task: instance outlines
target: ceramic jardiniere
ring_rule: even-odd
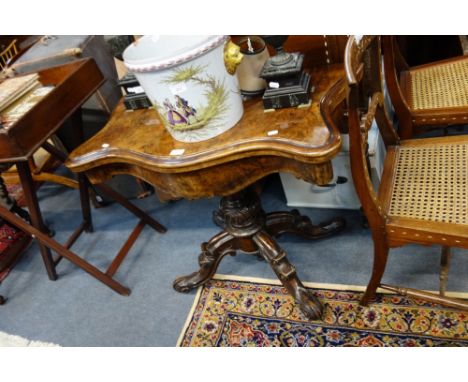
[[[160,115],[161,119],[174,139],[185,142],[194,142],[206,140],[221,134],[235,125],[242,118],[243,108],[235,67],[242,58],[239,48],[231,43],[228,36],[144,36],[127,48],[123,56],[127,68],[133,72]]]

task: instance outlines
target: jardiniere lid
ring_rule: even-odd
[[[202,55],[222,44],[230,38],[227,35],[195,36],[150,35],[152,36],[144,36],[132,44],[124,51],[123,56],[125,64],[130,71],[137,72],[143,72],[163,70],[184,63]]]

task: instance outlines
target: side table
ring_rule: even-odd
[[[285,251],[275,242],[275,237],[287,232],[297,234],[309,239],[318,239],[337,232],[344,226],[344,220],[340,218],[317,225],[312,224],[309,218],[301,215],[297,211],[265,213],[261,205],[260,198],[251,185],[270,173],[287,172],[306,181],[325,186],[333,177],[331,159],[338,153],[341,143],[340,133],[332,127],[327,127],[321,118],[319,103],[321,97],[344,73],[341,65],[330,65],[310,70],[311,78],[315,88],[310,106],[298,109],[285,109],[268,112],[264,111],[261,99],[256,99],[245,102],[243,118],[236,126],[219,136],[203,142],[185,143],[175,141],[165,129],[154,109],[126,111],[121,103],[117,108],[106,126],[97,134],[71,153],[66,164],[68,168],[77,173],[85,172],[92,183],[99,184],[116,174],[130,174],[142,179],[158,188],[167,199],[185,198],[189,199],[222,196],[219,208],[214,214],[215,221],[223,230],[201,246],[202,250],[199,260],[200,269],[192,274],[177,278],[173,285],[177,291],[186,292],[208,281],[214,273],[223,257],[241,251],[248,254],[259,254],[267,261],[283,284],[299,305],[304,314],[312,319],[320,318],[322,309],[320,302],[306,290],[297,276],[294,266],[289,263]]]
[[[71,64],[45,69],[38,72],[40,83],[45,86],[53,86],[53,90],[44,97],[8,129],[0,128],[0,165],[15,164],[17,168],[30,217],[31,224],[42,232],[49,233],[48,229],[44,223],[39,205],[35,186],[28,161],[41,146],[53,155],[62,155],[51,145],[47,141],[61,126],[64,121],[70,117],[75,124],[79,119],[80,106],[103,84],[104,78],[93,60],[84,59],[76,61]],[[50,249],[41,243],[39,243],[41,254],[50,280],[57,280],[57,275],[53,258]],[[83,228],[90,229],[91,223],[88,218]],[[81,129],[77,134],[77,139],[80,138]]]

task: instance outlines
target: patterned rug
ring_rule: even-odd
[[[367,307],[361,307],[358,303],[363,291],[339,290],[343,286],[335,285],[322,288],[317,285],[309,290],[324,304],[323,321],[307,321],[285,289],[271,280],[250,281],[240,278],[236,280],[231,277],[218,275],[199,290],[194,305],[179,339],[178,346],[208,346],[212,347],[243,346],[263,347],[272,346],[294,346],[299,347],[384,346],[399,347],[422,346],[428,347],[439,346],[468,346],[468,313],[438,306],[430,303],[389,294],[380,294],[377,301]],[[313,284],[305,284],[308,288]]]

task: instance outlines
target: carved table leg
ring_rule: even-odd
[[[304,238],[314,240],[323,238],[335,234],[344,228],[345,224],[345,220],[342,218],[336,218],[326,222],[323,222],[318,225],[314,225],[311,221],[309,217],[301,215],[298,210],[295,209],[289,212],[274,212],[266,214],[266,231],[273,236],[277,237],[285,233],[290,233],[298,235]]]
[[[273,238],[266,231],[261,231],[253,236],[253,241],[259,246],[260,253],[268,262],[284,286],[299,305],[302,312],[310,319],[320,319],[322,312],[322,306],[316,297],[307,291],[297,276],[295,267],[289,263],[286,256],[286,252],[280,248]]]
[[[178,277],[173,284],[174,289],[180,292],[187,292],[207,282],[214,274],[222,258],[226,255],[236,255],[236,238],[228,233],[223,231],[212,238],[208,243],[204,243],[201,245],[202,251],[199,257],[200,270],[198,271],[186,276]]]
[[[251,239],[252,235],[256,233],[261,229],[265,222],[265,213],[261,207],[259,199],[255,192],[249,188],[233,195],[224,197],[220,200],[219,210],[214,213],[214,218],[226,229],[215,236],[207,243],[202,244],[202,252],[199,258],[200,270],[190,275],[181,277],[175,280],[173,285],[176,290],[182,292],[186,292],[208,281],[214,274],[221,259],[227,254],[235,255],[237,250],[241,248],[244,252],[251,253],[257,253],[258,249]]]

